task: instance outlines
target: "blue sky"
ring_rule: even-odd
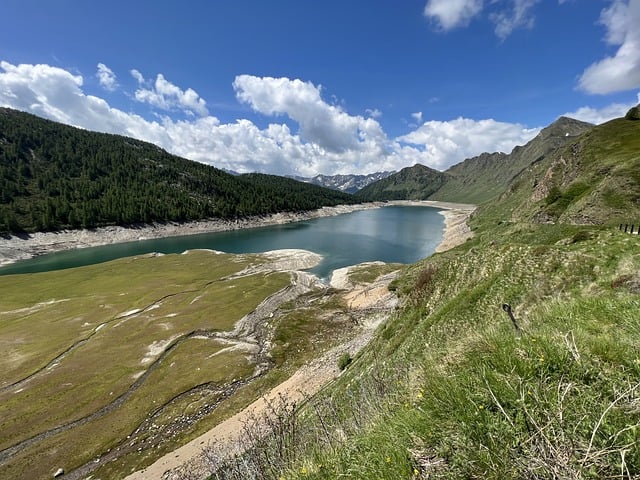
[[[173,153],[229,170],[304,175],[393,171],[419,162],[440,170],[485,151],[508,151],[526,142],[562,114],[598,124],[623,114],[640,99],[640,0],[322,0],[149,1],[3,0],[0,18],[0,104],[87,129],[126,135],[153,142]]]

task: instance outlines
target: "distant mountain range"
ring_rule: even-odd
[[[314,177],[309,177],[291,176],[289,177],[302,182],[309,183],[352,194],[375,182],[379,181],[393,174],[395,171],[385,171],[383,172],[378,172],[366,175],[318,175]]]

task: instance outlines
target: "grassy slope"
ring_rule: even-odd
[[[558,148],[592,128],[591,124],[565,117],[561,117],[544,129],[533,139],[524,146],[515,147],[510,154],[500,153],[485,153],[455,165],[446,171],[448,178],[447,182],[432,195],[429,199],[436,200],[478,204],[497,198],[517,175],[532,164],[541,161]]]
[[[350,365],[341,379],[299,411],[294,420],[281,421],[279,432],[259,447],[271,455],[267,464],[256,453],[244,458],[243,468],[222,470],[215,478],[247,478],[248,471],[263,471],[263,478],[357,479],[458,478],[635,478],[640,476],[640,332],[637,316],[640,308],[640,236],[624,234],[611,225],[600,226],[536,223],[536,209],[528,210],[529,216],[516,210],[532,193],[534,184],[523,181],[512,193],[482,209],[471,222],[477,236],[459,248],[433,256],[410,267],[396,286],[404,301],[403,306],[380,330],[372,345]],[[581,138],[583,166],[579,174],[598,182],[592,173],[607,169],[609,182],[625,182],[639,170],[636,130],[640,125],[616,122],[602,126]],[[604,220],[609,200],[585,203],[576,197],[566,204],[565,212],[598,211]],[[509,302],[522,332],[519,336],[501,305]],[[623,198],[625,208],[634,207],[633,198]]]
[[[410,200],[425,200],[447,181],[447,175],[419,164],[402,169],[401,171],[367,186],[357,192],[354,197],[360,201],[378,201],[399,200],[403,199]]]
[[[540,222],[553,222],[587,224],[640,223],[640,121],[617,119],[594,128],[585,134],[575,139],[543,161],[532,166],[517,179],[499,202],[499,209],[512,211],[510,220],[519,221],[533,219]]]

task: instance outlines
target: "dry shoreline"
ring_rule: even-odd
[[[427,206],[441,209],[445,219],[445,228],[442,243],[436,248],[437,252],[446,250],[463,242],[472,235],[466,224],[466,220],[476,207],[471,205],[432,201],[395,201],[386,203],[378,202],[355,205],[342,205],[334,207],[325,207],[312,211],[300,213],[285,212],[262,217],[253,217],[236,221],[217,219],[191,222],[143,225],[139,227],[122,227],[118,226],[104,227],[88,230],[65,230],[57,232],[41,232],[16,236],[0,236],[0,266],[35,257],[43,254],[66,250],[157,238],[215,232],[282,224],[322,217],[338,215],[366,209],[378,208],[388,205],[404,205]]]

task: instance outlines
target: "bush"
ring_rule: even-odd
[[[348,352],[345,352],[339,357],[338,362],[338,366],[341,372],[345,369],[351,364],[353,360],[351,356]]]

